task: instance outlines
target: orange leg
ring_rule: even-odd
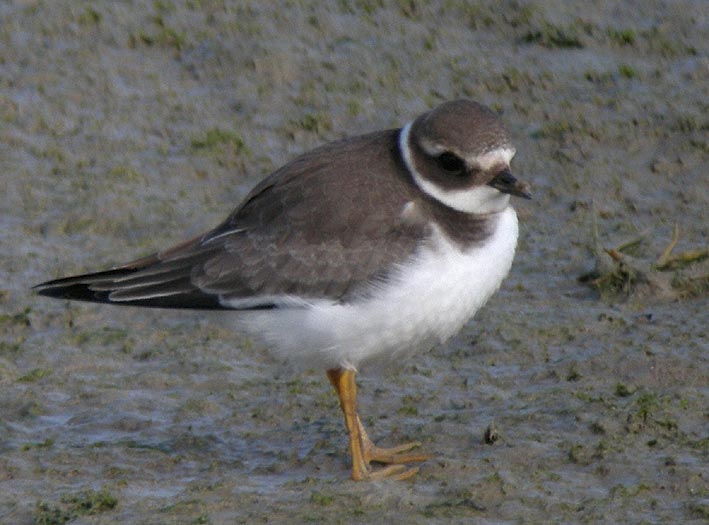
[[[418,472],[418,467],[407,469],[403,464],[409,462],[415,462],[424,461],[432,456],[425,454],[402,454],[421,445],[417,441],[391,448],[382,448],[375,446],[368,436],[357,413],[357,390],[354,370],[337,368],[327,371],[328,378],[337,392],[339,398],[350,440],[350,449],[352,457],[352,480],[358,480],[395,479],[400,480],[408,479]],[[372,461],[391,465],[375,471],[369,466]]]

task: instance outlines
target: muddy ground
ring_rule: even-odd
[[[705,1],[533,2],[396,1],[240,3],[218,1],[18,1],[0,2],[0,520],[5,524],[115,523],[147,524],[232,523],[706,523],[709,518],[709,365],[707,269],[709,172],[709,6]],[[295,373],[232,330],[228,314],[154,311],[68,303],[33,296],[29,287],[48,278],[108,267],[168,246],[217,224],[258,180],[295,155],[331,139],[401,124],[441,101],[465,95],[501,111],[517,143],[514,173],[533,184],[534,200],[516,203],[522,229],[517,259],[502,289],[456,339],[386,372],[361,371],[361,408],[372,435],[385,445],[415,439],[435,455],[412,481],[359,483],[350,482],[346,440],[337,403],[322,370]],[[679,235],[673,252],[661,258],[677,224]],[[599,248],[615,248],[623,266]],[[489,426],[497,439],[483,442]]]

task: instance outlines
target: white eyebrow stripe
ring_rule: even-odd
[[[509,165],[516,152],[515,148],[508,146],[503,146],[476,156],[464,159],[468,165],[486,171],[498,165]],[[430,157],[435,157],[449,150],[441,145],[423,138],[419,140],[418,144]],[[408,123],[402,130],[402,135],[401,139],[405,139],[408,145],[408,137],[412,123]],[[452,153],[459,155],[461,154],[453,149]]]

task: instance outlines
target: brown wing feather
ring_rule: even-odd
[[[329,144],[305,154],[272,174],[255,188],[240,206],[220,226],[201,236],[162,252],[107,271],[55,280],[37,286],[38,293],[53,297],[120,304],[175,308],[225,308],[221,299],[251,299],[249,308],[274,308],[273,297],[288,295],[344,301],[363,291],[366,284],[383,276],[385,269],[410,257],[424,232],[424,225],[402,221],[402,207],[415,197],[411,181],[399,160],[396,129]]]

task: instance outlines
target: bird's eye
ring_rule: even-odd
[[[465,173],[465,162],[461,158],[454,154],[450,152],[444,152],[437,157],[438,165],[444,170],[450,173],[455,174],[461,175]]]

